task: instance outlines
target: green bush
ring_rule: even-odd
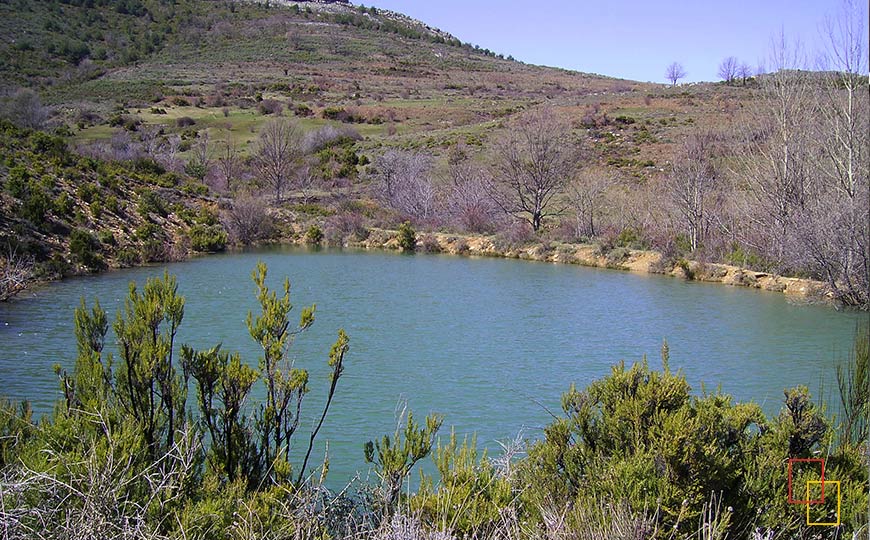
[[[414,252],[416,249],[416,232],[408,220],[401,224],[398,230],[398,238],[397,236],[399,247],[406,252]]]
[[[46,222],[46,217],[52,208],[52,203],[42,187],[32,179],[28,184],[21,211],[21,216],[29,221],[37,227],[41,228]]]
[[[156,193],[148,189],[144,189],[140,194],[137,210],[141,217],[148,218],[152,213],[166,218],[167,212],[165,203],[161,197]]]
[[[80,264],[92,270],[100,270],[106,267],[105,262],[99,253],[100,243],[97,238],[87,231],[82,229],[74,229],[71,234],[69,248],[72,255]]]
[[[103,206],[99,200],[90,203],[90,210],[93,217],[97,221],[101,218],[103,210]]]
[[[125,267],[130,267],[138,265],[140,261],[140,255],[139,251],[132,247],[125,247],[119,250],[118,250],[116,258],[120,266]]]
[[[543,440],[533,444],[519,469],[521,496],[530,512],[553,504],[557,507],[596,508],[596,500],[624,501],[638,513],[655,501],[662,539],[673,531],[694,532],[712,493],[719,497],[729,531],[739,531],[758,526],[771,527],[789,537],[804,537],[808,530],[795,507],[788,504],[783,490],[787,483],[785,465],[787,458],[808,458],[819,452],[827,456],[826,477],[836,468],[836,478],[850,478],[866,487],[866,470],[857,476],[855,447],[833,446],[830,428],[820,408],[812,402],[805,387],[787,391],[784,410],[774,420],[767,420],[756,403],[733,404],[730,396],[716,392],[693,396],[683,374],[669,371],[667,345],[662,350],[663,371],[651,370],[645,360],[627,369],[623,363],[613,368],[611,376],[593,383],[582,392],[573,387],[561,398],[564,415],[545,428]],[[866,510],[867,493],[852,500],[848,512],[854,512],[853,503]]]
[[[73,200],[67,192],[62,192],[59,196],[55,198],[53,206],[55,213],[60,217],[68,217],[72,214],[73,208]]]
[[[105,198],[104,204],[106,209],[116,215],[120,215],[120,210],[121,210],[119,202],[116,196],[110,195]]]
[[[411,497],[410,504],[411,509],[420,513],[423,520],[434,527],[446,525],[448,529],[461,537],[486,537],[496,532],[501,524],[502,510],[511,506],[514,497],[512,485],[505,476],[498,474],[493,464],[486,456],[486,452],[478,453],[476,437],[472,437],[470,444],[466,437],[459,446],[455,432],[451,431],[449,441],[446,445],[439,441],[433,457],[440,481],[436,486],[435,479],[428,475],[424,475],[418,492]]]
[[[321,243],[324,237],[324,234],[322,230],[318,225],[315,224],[310,226],[306,232],[305,237],[306,243],[316,245]]]
[[[196,251],[203,252],[216,252],[225,250],[228,237],[227,232],[219,225],[211,225],[195,224],[189,229],[188,234],[191,241],[191,248]]]
[[[29,172],[21,165],[13,166],[9,171],[6,186],[6,191],[13,197],[20,199],[24,199],[26,195],[28,183],[30,176]]]
[[[111,230],[101,230],[98,236],[100,243],[105,246],[116,246],[116,240],[114,234]]]
[[[94,197],[98,194],[98,190],[96,186],[92,183],[88,182],[84,182],[77,187],[76,192],[78,198],[87,203],[91,203],[94,199]]]

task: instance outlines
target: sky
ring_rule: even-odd
[[[462,40],[525,62],[641,81],[665,82],[665,69],[672,62],[681,62],[688,75],[682,82],[718,80],[717,69],[723,58],[733,56],[754,68],[764,61],[773,37],[783,32],[790,40],[799,39],[807,51],[818,50],[822,43],[820,32],[826,18],[840,13],[840,0],[552,0],[546,1],[482,0],[354,0],[359,4],[398,11],[448,32]]]

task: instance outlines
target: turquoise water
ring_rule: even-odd
[[[31,400],[37,412],[48,412],[59,394],[52,364],[73,365],[76,350],[71,320],[82,295],[90,302],[97,296],[110,315],[116,314],[131,280],[140,283],[167,270],[178,277],[179,291],[188,298],[178,340],[203,349],[222,341],[225,350],[237,350],[254,366],[259,354],[244,325],[247,312],[257,307],[250,275],[258,259],[269,264],[269,284],[277,289],[285,275],[291,279],[295,319],[304,305],[317,303],[317,321],[290,349],[297,365],[311,369],[311,391],[300,431],[309,429],[328,388],[325,362],[339,327],[345,328],[351,339],[345,373],[319,441],[330,440],[331,478],[340,483],[364,468],[362,443],[395,429],[397,408],[405,401],[420,419],[425,412],[445,414],[444,435],[454,425],[458,434],[477,433],[480,443],[496,451],[496,441],[514,438],[521,430],[529,438],[539,437],[552,412],[558,412],[560,395],[574,382],[580,387],[609,373],[612,363],[639,361],[645,353],[654,367],[660,366],[659,352],[663,338],[669,341],[672,369],[682,369],[694,390],[721,388],[739,400],[755,400],[769,414],[778,412],[784,388],[803,383],[814,392],[834,382],[834,361],[847,353],[857,324],[867,324],[867,315],[820,306],[794,305],[782,294],[573,266],[497,259],[343,251],[311,251],[283,248],[265,251],[219,255],[158,267],[137,268],[51,284],[8,304],[0,304],[0,395]]]

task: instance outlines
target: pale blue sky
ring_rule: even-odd
[[[356,5],[361,3],[404,13],[453,34],[462,40],[526,62],[643,81],[664,82],[664,70],[670,62],[679,61],[689,74],[684,81],[717,80],[718,63],[726,56],[734,56],[754,67],[766,56],[771,38],[782,29],[789,38],[799,38],[808,50],[819,49],[819,28],[828,16],[836,15],[840,9],[840,0],[725,0],[721,1],[689,0],[554,0],[550,1],[480,0],[355,0]]]

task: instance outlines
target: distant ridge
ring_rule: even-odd
[[[435,38],[439,38],[447,42],[461,43],[459,39],[449,33],[429,25],[422,21],[413,18],[401,13],[380,8],[356,6],[348,0],[249,0],[254,3],[291,7],[296,7],[300,9],[308,8],[314,11],[325,12],[335,14],[353,14],[363,16],[374,21],[388,21],[406,26]]]

